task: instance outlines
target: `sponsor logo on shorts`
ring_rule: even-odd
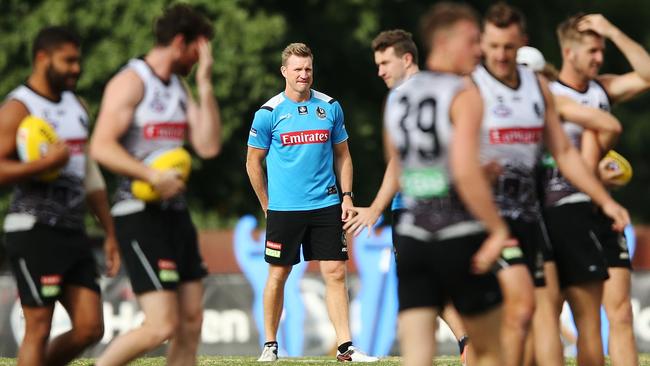
[[[44,297],[53,297],[58,296],[61,292],[61,288],[60,286],[62,278],[60,275],[44,275],[46,276],[41,276],[40,280],[41,284],[41,295]]]
[[[491,144],[530,144],[537,143],[542,140],[543,132],[542,127],[534,127],[530,128],[514,128],[494,129],[490,129],[489,134],[489,139]]]
[[[502,250],[502,251],[501,255],[503,259],[508,260],[519,258],[523,257],[523,253],[521,249],[518,247],[507,247]]]
[[[143,128],[143,132],[144,138],[148,140],[155,139],[181,140],[185,139],[187,127],[187,123],[185,121],[181,122],[150,122],[146,124]]]
[[[162,259],[158,260],[158,267],[161,269],[169,269],[174,270],[176,269],[176,265],[174,261],[166,259]]]
[[[267,239],[266,243],[266,247],[265,252],[266,255],[271,257],[280,258],[281,254],[282,244],[280,243],[269,241]]]
[[[347,253],[348,251],[347,242],[347,238],[345,232],[343,232],[341,238],[342,245],[341,252],[343,253]]]
[[[176,264],[174,261],[166,259],[159,259],[158,262],[159,272],[158,276],[162,282],[179,282],[179,275],[176,269]]]
[[[284,133],[280,135],[282,145],[285,146],[297,145],[306,144],[311,144],[324,143],[329,140],[329,130],[306,130],[304,131],[300,131],[294,132]]]
[[[279,258],[281,257],[281,253],[279,250],[275,250],[270,248],[266,248],[265,253],[267,256],[272,257]]]

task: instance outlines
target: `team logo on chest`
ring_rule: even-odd
[[[325,110],[321,107],[317,107],[316,111],[318,119],[324,119],[326,118],[326,114]]]
[[[153,93],[153,98],[149,105],[152,110],[159,113],[164,111],[168,102],[169,102],[170,96],[169,92],[164,90],[160,90],[156,89]]]
[[[298,106],[298,111],[299,115],[307,115],[308,113],[308,111],[307,106]]]
[[[498,104],[493,110],[494,115],[501,118],[505,118],[511,115],[512,114],[512,110],[510,108],[503,104]]]

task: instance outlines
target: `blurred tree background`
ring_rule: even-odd
[[[387,90],[377,75],[369,42],[383,29],[402,28],[412,32],[419,46],[418,19],[431,5],[431,1],[347,0],[304,0],[299,2],[276,0],[196,0],[187,2],[195,5],[214,21],[215,33],[213,44],[215,60],[213,78],[224,124],[224,149],[216,159],[201,161],[196,158],[188,191],[197,225],[202,228],[229,227],[241,214],[252,213],[261,214],[257,200],[249,184],[245,169],[246,141],[253,113],[268,99],[283,89],[284,84],[279,71],[281,50],[290,42],[306,42],[315,54],[315,88],[339,100],[345,112],[354,164],[356,203],[362,205],[369,205],[381,182],[384,166],[381,142],[381,106]],[[106,82],[130,58],[143,54],[152,46],[152,22],[171,1],[157,0],[2,0],[0,6],[0,50],[0,95],[4,95],[27,78],[30,68],[31,41],[42,26],[64,24],[77,31],[83,39],[83,72],[77,92],[88,101],[95,116]],[[578,12],[600,12],[646,48],[650,48],[650,31],[645,22],[650,20],[650,3],[631,0],[520,1],[509,1],[524,11],[528,18],[530,44],[541,49],[549,61],[559,66],[561,59],[554,32],[555,27],[563,18]],[[617,150],[629,159],[636,173],[630,185],[616,192],[615,196],[632,211],[635,223],[650,222],[649,170],[644,158],[650,155],[650,98],[650,93],[613,109],[622,122],[625,129]],[[609,43],[603,72],[624,73],[631,67],[613,44]],[[5,187],[0,196],[0,214],[5,210],[10,190]],[[470,1],[482,13],[492,1]]]

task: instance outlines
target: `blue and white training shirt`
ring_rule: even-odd
[[[341,143],[349,139],[345,129],[343,112],[339,103],[334,99],[313,89],[309,101],[297,103],[288,98],[283,91],[265,103],[255,114],[248,140],[248,146],[255,148],[269,150],[266,159],[268,182],[269,210],[290,211],[311,210],[331,206],[340,203],[336,182],[333,145]]]

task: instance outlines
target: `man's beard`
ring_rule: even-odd
[[[192,64],[189,65],[179,62],[173,67],[173,73],[181,76],[184,77],[188,76],[192,70],[192,69],[194,65]]]
[[[53,92],[60,93],[67,90],[74,90],[78,79],[78,75],[73,74],[69,73],[61,73],[56,70],[52,64],[46,69],[46,79]]]

